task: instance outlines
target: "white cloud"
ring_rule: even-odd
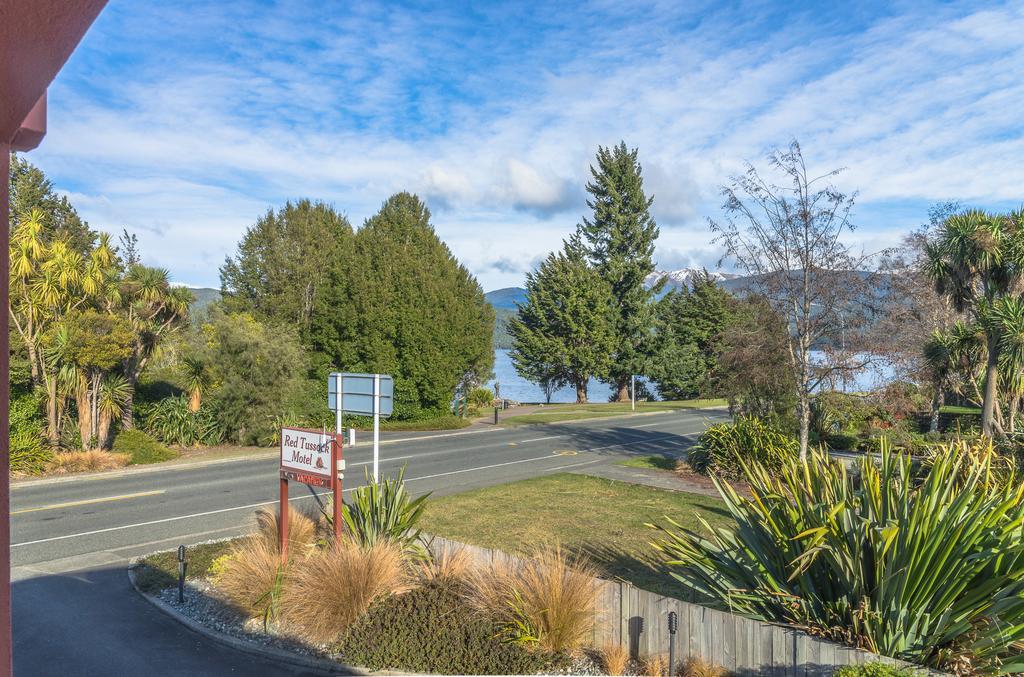
[[[631,14],[631,23],[608,19],[630,8],[589,6],[568,19],[560,8],[549,17],[519,17],[512,8],[469,17],[438,10],[398,11],[383,5],[355,5],[346,12],[293,4],[258,10],[241,31],[240,9],[207,7],[193,19],[164,7],[150,20],[144,7],[120,6],[90,34],[51,94],[50,135],[34,159],[72,191],[74,202],[96,227],[138,229],[145,252],[185,281],[215,285],[217,266],[260,212],[289,198],[308,196],[332,202],[358,225],[394,190],[417,190],[431,201],[438,232],[489,288],[521,282],[521,272],[561,242],[586,210],[584,188],[597,144],[638,146],[662,234],[658,259],[710,263],[716,256],[702,217],[719,215],[718,187],[748,159],[759,165],[765,149],[799,138],[815,169],[849,168],[838,180],[841,188],[860,191],[858,241],[873,244],[895,242],[896,232],[924,219],[887,206],[957,198],[986,205],[1020,200],[1024,176],[1024,131],[1018,113],[1024,106],[1024,9],[1010,4],[970,13],[946,5],[878,18],[859,31],[801,16],[772,21],[763,7],[689,8],[669,3]],[[142,30],[152,51],[136,68],[126,67],[97,90],[89,68],[125,48],[120,35]],[[505,35],[478,35],[477,21],[500,22]],[[204,35],[222,40],[220,52],[202,41]],[[174,49],[178,35],[189,48]]]

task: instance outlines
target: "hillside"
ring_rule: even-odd
[[[221,294],[220,289],[206,288],[189,288],[195,298],[190,307],[190,314],[194,315],[200,313],[208,307],[212,302],[220,300]]]
[[[509,287],[486,293],[485,297],[495,309],[496,317],[494,340],[495,347],[507,349],[511,347],[511,338],[506,331],[507,323],[516,311],[515,302],[525,301],[526,290],[520,287]],[[650,287],[663,277],[668,278],[658,298],[674,290],[690,286],[694,278],[704,271],[700,269],[687,268],[674,271],[657,271],[645,278],[645,284]],[[709,272],[724,290],[737,295],[742,295],[755,289],[759,278],[718,272]],[[880,300],[889,292],[888,276],[882,275],[878,281],[876,287],[869,292],[869,300]],[[871,273],[859,272],[856,274],[864,278]]]

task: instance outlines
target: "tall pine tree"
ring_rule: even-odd
[[[570,384],[576,388],[577,402],[587,402],[587,384],[590,377],[606,377],[615,343],[615,321],[609,286],[586,261],[578,236],[566,243],[562,251],[549,254],[536,271],[527,275],[525,302],[519,305],[518,314],[509,322],[509,332],[513,339],[512,359],[519,374],[529,380],[555,387]]]
[[[666,399],[686,399],[702,396],[706,397],[715,395],[712,379],[721,349],[722,334],[731,319],[736,300],[705,271],[693,279],[692,287],[671,292],[657,302],[657,349],[656,358],[648,374],[657,384],[659,394]]]
[[[490,376],[493,365],[493,338],[494,312],[477,281],[435,234],[427,207],[413,194],[401,192],[386,200],[378,213],[367,220],[355,237],[353,254],[348,266],[334,266],[330,291],[326,299],[328,307],[344,310],[345,314],[325,315],[317,330],[332,362],[345,370],[392,374],[395,379],[395,416],[404,419],[426,418],[449,413],[456,389],[480,383]]]
[[[653,349],[654,301],[661,284],[649,289],[644,286],[645,278],[655,270],[653,256],[658,228],[649,211],[654,198],[645,196],[637,148],[630,151],[622,142],[613,148],[598,147],[597,167],[590,167],[593,179],[586,187],[591,196],[587,203],[593,211],[592,219],[584,218],[578,229],[591,263],[610,287],[615,318],[615,342],[610,369],[606,380],[615,387],[617,401],[628,400],[630,379],[633,374],[644,374],[650,370]]]

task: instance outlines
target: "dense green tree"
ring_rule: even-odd
[[[88,228],[88,224],[82,220],[66,196],[58,195],[55,191],[52,183],[40,169],[16,154],[12,154],[9,172],[11,230],[35,209],[39,210],[39,220],[42,227],[41,237],[44,242],[63,241],[74,251],[84,255],[93,247],[98,234]]]
[[[392,374],[395,379],[395,418],[425,418],[449,413],[456,388],[467,390],[489,377],[493,364],[493,337],[494,313],[477,281],[437,236],[430,222],[430,212],[417,196],[404,192],[391,196],[355,235],[351,266],[331,266],[330,292],[325,295],[325,306],[332,311],[319,317],[315,324],[318,343],[333,364],[346,370]]]
[[[616,388],[618,401],[628,400],[630,379],[633,374],[645,374],[650,370],[653,347],[654,300],[660,291],[660,284],[648,290],[644,279],[654,271],[653,253],[659,230],[649,210],[654,198],[644,194],[641,166],[636,149],[629,151],[624,142],[612,148],[598,147],[597,167],[591,166],[592,181],[586,186],[590,196],[586,204],[594,211],[591,219],[584,218],[578,229],[590,261],[610,287],[616,320],[613,359],[606,379]]]
[[[719,338],[714,370],[711,374],[712,386],[716,393],[727,398],[733,412],[765,419],[776,419],[795,426],[796,383],[789,356],[790,335],[785,320],[764,297],[751,296],[740,300],[732,299],[730,303],[729,319]]]
[[[691,287],[672,291],[657,303],[657,354],[648,373],[656,383],[660,395],[665,399],[686,399],[714,394],[710,376],[715,370],[721,347],[722,333],[730,321],[734,299],[705,270],[702,275],[696,276]]]
[[[609,285],[588,263],[578,237],[573,237],[560,252],[550,254],[534,272],[528,273],[526,283],[527,295],[517,314],[509,323],[509,332],[513,339],[512,358],[517,372],[525,378],[548,387],[570,384],[576,388],[578,402],[587,402],[587,383],[591,377],[603,378],[607,376],[616,342],[616,319]]]
[[[228,439],[240,444],[270,444],[282,420],[304,405],[309,384],[306,377],[309,369],[308,356],[300,342],[295,328],[266,325],[247,313],[226,314],[216,306],[211,309],[209,318],[194,335],[186,357],[190,360],[203,364],[208,388],[202,407],[210,406]],[[320,402],[326,406],[326,398]]]
[[[248,312],[258,319],[295,328],[304,344],[315,349],[321,349],[312,329],[318,312],[330,313],[338,309],[323,307],[324,291],[334,270],[349,265],[345,253],[351,245],[353,230],[346,217],[327,204],[304,199],[294,203],[288,202],[280,210],[271,209],[246,231],[235,255],[227,258],[220,270],[224,307],[232,312]]]

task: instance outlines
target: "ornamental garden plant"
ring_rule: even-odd
[[[737,459],[750,494],[740,494],[714,472],[713,480],[737,526],[711,528],[702,533],[668,518],[652,526],[659,534],[654,546],[675,579],[729,611],[758,619],[797,626],[810,632],[896,658],[960,674],[1020,672],[1024,667],[1020,648],[1024,636],[1024,487],[1011,464],[985,441],[951,443],[940,448],[922,465],[882,443],[879,462],[862,457],[851,471],[821,451],[812,451],[805,461],[787,456],[773,469],[754,459]]]
[[[410,498],[399,475],[355,490],[351,503],[344,506],[345,537],[335,542],[327,505],[321,515],[290,510],[288,560],[283,560],[279,545],[279,516],[270,510],[259,511],[254,533],[232,542],[206,566],[209,597],[237,616],[241,625],[351,664],[370,668],[451,674],[539,674],[564,669],[584,648],[592,633],[597,601],[597,569],[581,558],[558,547],[538,548],[520,563],[478,563],[461,550],[431,554],[417,526],[426,498]],[[157,591],[173,584],[152,568],[143,567],[136,579],[142,589]],[[207,559],[209,549],[200,549],[196,556]]]

